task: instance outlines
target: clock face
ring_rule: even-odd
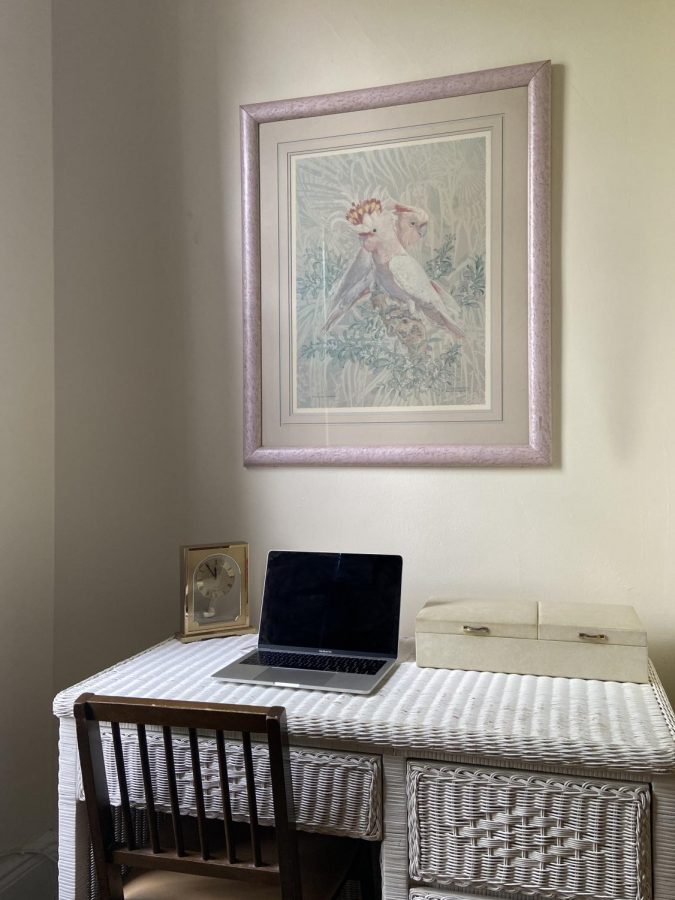
[[[195,570],[194,579],[196,590],[210,603],[210,610],[216,602],[225,598],[232,589],[237,573],[236,563],[229,557],[223,554],[213,554],[202,561]],[[204,615],[208,616],[209,612],[205,611]]]

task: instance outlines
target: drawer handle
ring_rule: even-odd
[[[490,629],[486,626],[479,626],[463,625],[463,632],[468,634],[477,635],[486,635],[490,633]]]
[[[591,633],[579,632],[579,638],[583,640],[596,641],[607,641],[608,639],[607,635],[602,633]]]

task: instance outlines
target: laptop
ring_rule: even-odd
[[[397,661],[402,567],[402,557],[395,555],[282,551],[270,551],[268,556],[257,648],[213,674],[219,680],[328,691],[369,694],[389,673]]]

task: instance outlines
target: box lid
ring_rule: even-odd
[[[538,637],[543,640],[623,645],[628,646],[647,646],[646,631],[633,607],[627,605],[589,604],[574,602],[539,602]]]
[[[416,616],[416,632],[459,634],[481,637],[509,637],[537,639],[537,603],[533,601],[506,600],[502,601],[492,600],[486,601],[436,597],[429,600]]]

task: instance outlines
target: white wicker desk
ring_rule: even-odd
[[[286,706],[292,745],[381,755],[383,767],[384,824],[382,862],[384,898],[462,898],[461,890],[493,897],[488,887],[459,888],[459,880],[419,873],[412,882],[409,869],[416,871],[408,814],[413,759],[434,775],[450,762],[482,779],[488,768],[499,780],[513,770],[552,777],[561,772],[580,784],[589,779],[600,779],[621,793],[640,783],[639,798],[651,820],[651,844],[654,872],[652,893],[647,879],[633,896],[650,900],[675,900],[675,718],[655,673],[649,686],[417,668],[413,662],[403,662],[376,694],[370,697],[220,683],[209,675],[254,642],[255,635],[186,644],[167,641],[61,692],[54,700],[54,712],[60,719],[59,770],[60,900],[89,900],[88,835],[83,805],[78,799],[78,768],[72,707],[74,699],[85,690],[106,694]],[[597,894],[565,892],[538,893],[533,896],[601,896]],[[584,845],[567,841],[579,857]]]

